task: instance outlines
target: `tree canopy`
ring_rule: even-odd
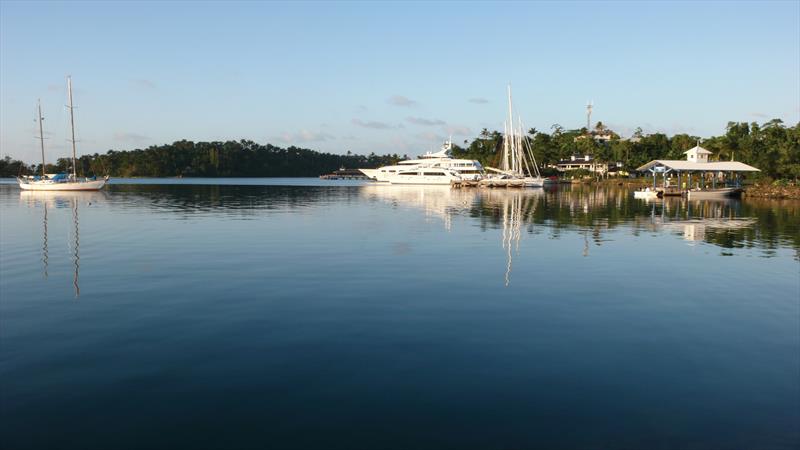
[[[109,150],[104,154],[82,155],[78,161],[78,173],[89,175],[110,175],[116,177],[173,177],[177,176],[216,177],[300,177],[317,176],[341,168],[371,168],[394,163],[409,156],[393,154],[381,155],[332,154],[291,146],[287,148],[245,140],[220,142],[197,142],[182,140],[171,144],[131,150]],[[549,133],[532,128],[524,138],[530,145],[538,164],[543,167],[576,155],[590,155],[598,161],[619,163],[629,171],[654,159],[683,159],[683,152],[697,144],[701,137],[678,133],[671,137],[661,133],[644,134],[639,127],[631,138],[625,140],[598,121],[596,129],[608,131],[612,138],[598,141],[588,130],[567,130],[557,124],[552,125]],[[701,145],[714,153],[710,160],[738,160],[762,169],[761,175],[773,178],[796,179],[800,176],[800,123],[788,128],[779,118],[764,123],[728,122],[725,135],[702,139]],[[464,141],[464,147],[453,145],[453,157],[478,160],[485,166],[498,166],[504,137],[502,133],[484,128],[476,138]],[[0,177],[41,172],[41,165],[28,165],[7,156],[0,160]],[[70,171],[71,159],[61,158],[45,169],[49,173]]]

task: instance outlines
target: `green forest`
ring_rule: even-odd
[[[553,125],[549,133],[533,129],[528,130],[527,138],[538,164],[544,167],[573,156],[591,155],[597,161],[611,163],[620,163],[625,171],[632,171],[654,159],[685,159],[684,152],[701,142],[701,146],[714,153],[709,160],[723,161],[736,160],[755,166],[763,171],[757,176],[795,180],[800,176],[800,123],[787,128],[779,118],[764,123],[728,122],[725,135],[708,138],[683,134],[668,136],[662,133],[645,134],[638,128],[631,138],[624,139],[598,122],[594,129],[566,130],[558,124]],[[454,149],[453,153],[455,157],[480,160],[482,164],[497,167],[502,143],[502,133],[484,129],[476,139]],[[611,139],[605,142],[592,139],[581,139],[580,136],[593,136],[606,133]]]
[[[593,129],[566,130],[556,123],[547,131],[529,129],[526,138],[540,166],[544,167],[575,155],[590,155],[599,162],[620,163],[624,170],[631,171],[653,159],[684,159],[683,152],[700,142],[703,147],[713,152],[711,160],[736,160],[758,167],[762,172],[756,176],[797,181],[800,176],[800,123],[788,127],[778,118],[764,123],[728,122],[725,135],[706,138],[684,134],[671,136],[661,133],[645,134],[638,128],[631,138],[624,139],[598,122]],[[83,155],[78,159],[78,173],[86,175],[108,175],[116,177],[310,177],[328,173],[340,168],[370,168],[394,163],[409,156],[393,154],[380,155],[332,154],[292,146],[287,148],[259,144],[249,140],[218,142],[195,142],[183,140],[169,144],[133,150],[110,150],[103,154]],[[497,166],[503,138],[501,132],[484,129],[477,137],[453,148],[453,157],[479,160],[484,166]],[[42,172],[40,163],[30,165],[7,156],[0,160],[0,177]],[[46,168],[47,173],[66,172],[71,168],[71,159],[61,158]],[[606,141],[589,138],[600,134],[611,137]]]

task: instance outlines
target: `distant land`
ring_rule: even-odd
[[[700,142],[703,147],[713,152],[711,160],[736,160],[758,167],[762,172],[755,176],[797,181],[800,176],[800,123],[788,127],[778,118],[762,123],[728,122],[725,135],[706,138],[684,134],[669,136],[661,133],[643,134],[639,128],[631,138],[624,139],[599,122],[591,129],[566,130],[557,123],[547,132],[530,128],[526,137],[539,164],[544,167],[575,155],[591,155],[596,161],[620,163],[624,170],[634,170],[652,159],[684,159],[683,152]],[[268,144],[262,145],[249,140],[218,142],[197,142],[182,140],[171,144],[131,150],[108,150],[105,154],[83,155],[78,160],[78,173],[88,175],[109,175],[113,177],[314,177],[342,168],[373,168],[407,159],[408,155],[387,154],[383,155],[331,154],[293,146],[283,148]],[[475,138],[453,146],[453,157],[478,160],[485,166],[496,166],[502,146],[502,133],[485,129]],[[41,163],[30,164],[7,157],[0,159],[0,176],[5,177],[41,172]],[[62,157],[46,167],[46,173],[66,172],[71,166],[71,158]]]

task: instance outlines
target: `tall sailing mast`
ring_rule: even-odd
[[[510,145],[510,166],[508,169],[515,171],[517,166],[516,161],[516,145],[514,133],[514,128],[513,113],[511,89],[511,85],[509,84],[507,89],[508,93],[508,122],[507,137],[509,141]]]
[[[73,174],[72,172],[73,179],[77,179],[76,168],[76,142],[75,138],[74,117],[73,108],[74,110],[73,102],[72,87],[71,80],[71,76],[67,76],[68,86],[68,95],[69,103],[68,107],[70,111],[71,134],[72,154],[72,162]]]
[[[42,115],[41,108],[41,103],[40,98],[37,102],[38,110],[38,114],[37,119],[40,131],[40,135],[39,139],[41,144],[42,166],[42,177],[45,178],[45,159],[44,146],[43,127],[42,123],[44,119]]]

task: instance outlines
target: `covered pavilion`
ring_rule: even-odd
[[[653,174],[653,188],[656,188],[658,174],[662,175],[664,188],[667,189],[667,175],[674,172],[678,178],[678,188],[682,190],[683,174],[687,176],[685,187],[691,188],[692,176],[695,172],[701,173],[701,180],[705,180],[708,173],[712,174],[712,187],[715,188],[719,178],[723,178],[725,173],[730,173],[735,183],[739,184],[739,174],[746,172],[756,172],[761,171],[752,166],[736,161],[726,161],[708,162],[708,156],[713,153],[697,145],[683,153],[687,155],[687,160],[654,160],[638,168],[637,171],[643,172],[648,171]]]

